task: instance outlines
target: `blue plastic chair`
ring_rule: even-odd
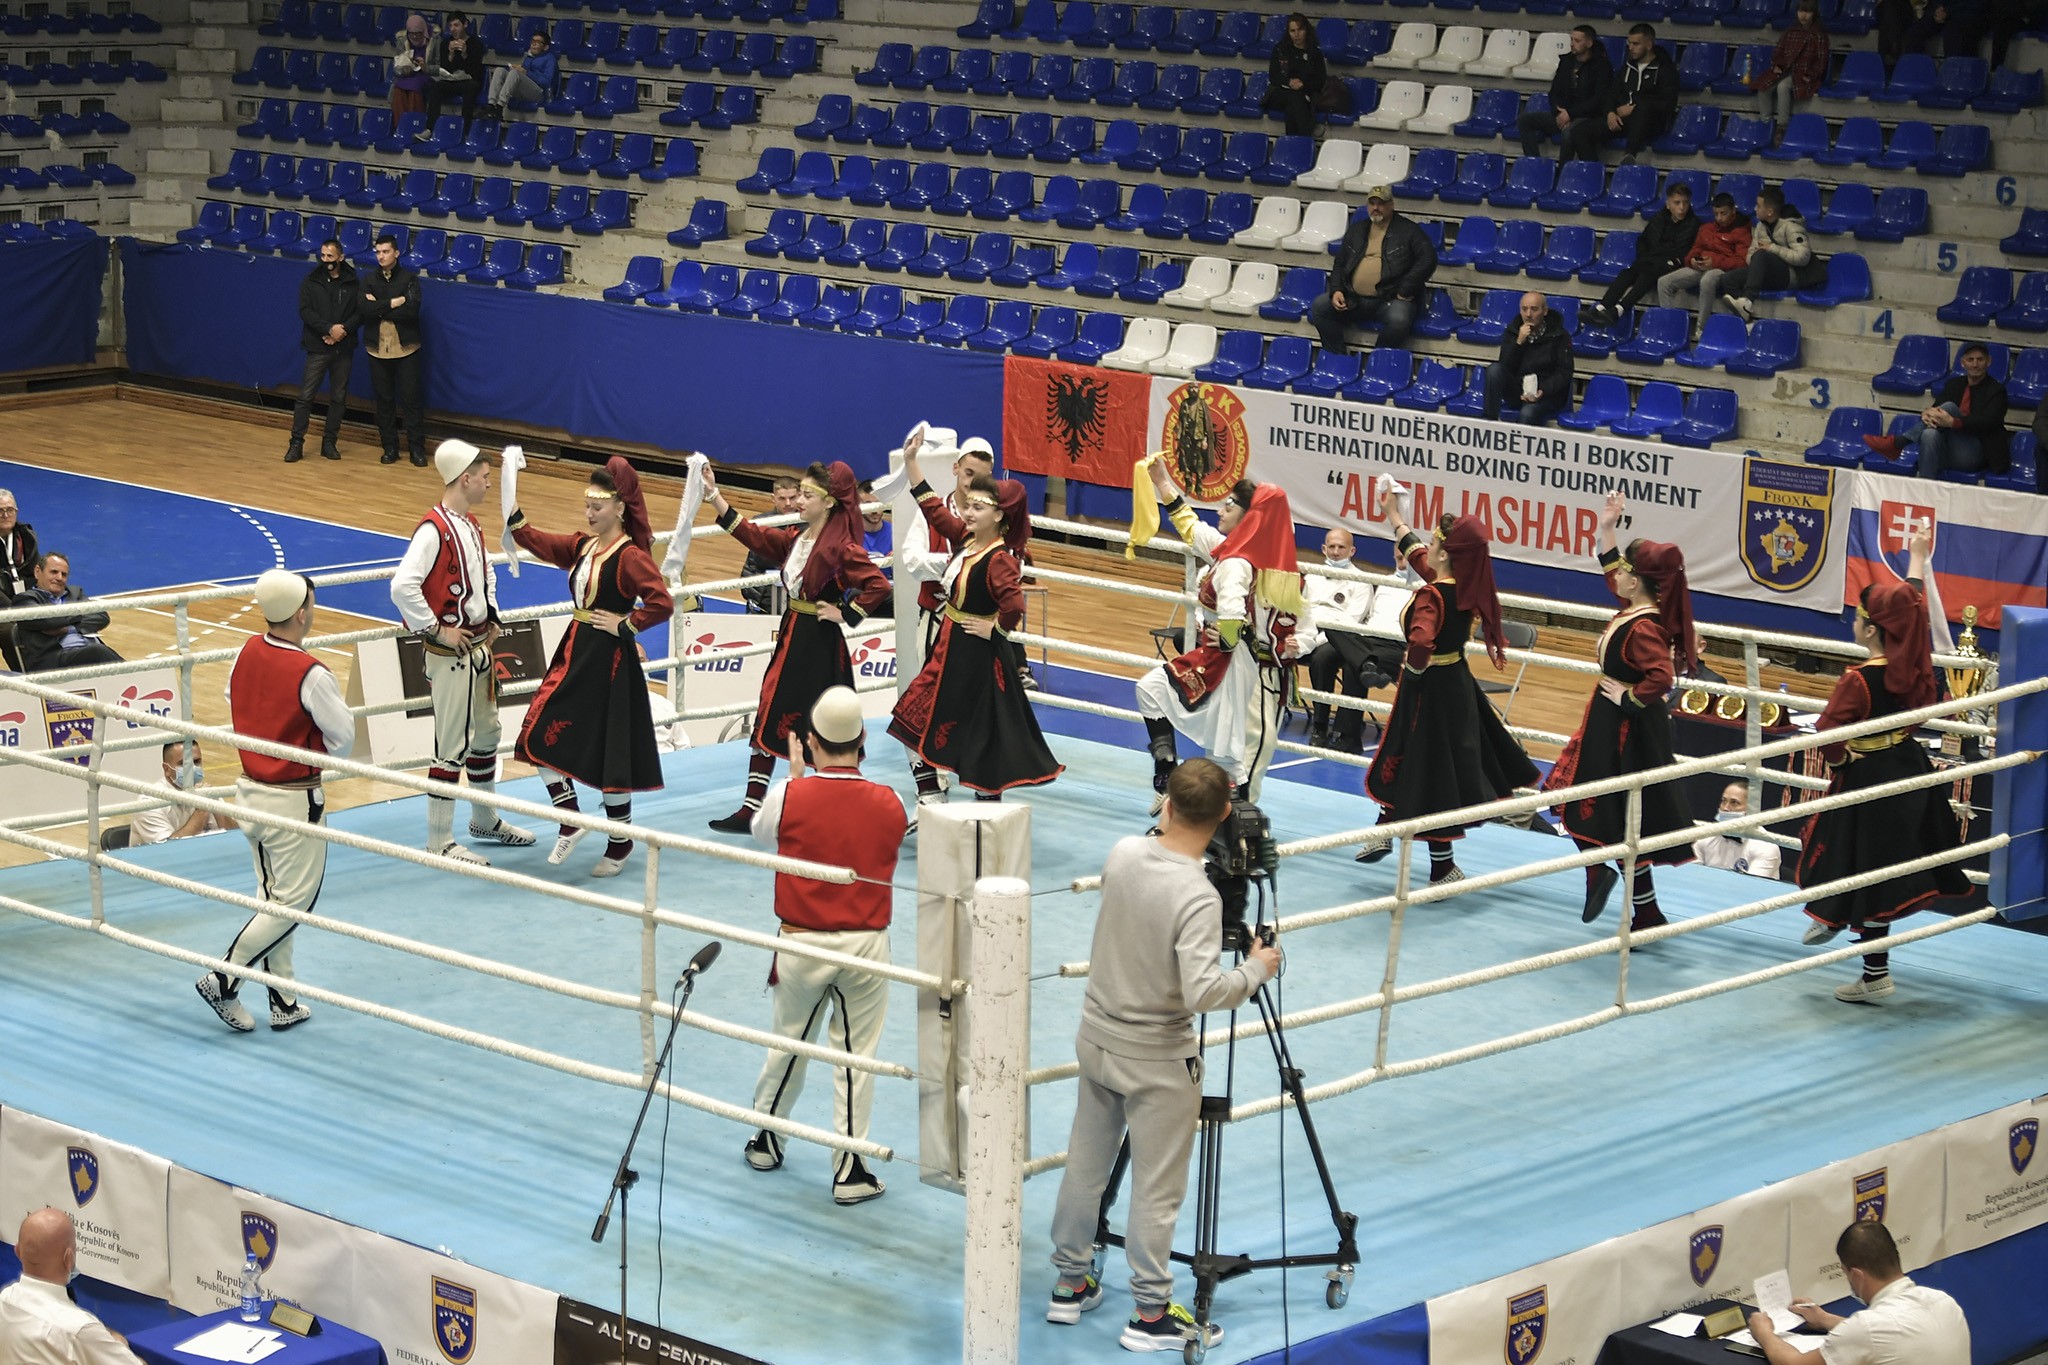
[[[1056,352],[1058,359],[1079,364],[1095,364],[1102,356],[1122,346],[1126,320],[1120,314],[1090,313],[1083,318],[1077,331],[1076,339]]]
[[[1916,168],[1920,174],[1953,178],[1961,176],[1988,164],[1991,158],[1991,131],[1987,126],[1979,124],[1951,124],[1942,129],[1932,153],[1918,162]]]
[[[1224,333],[1219,340],[1215,357],[1210,363],[1195,369],[1194,378],[1205,383],[1236,383],[1263,364],[1265,338],[1261,333],[1232,329]],[[1306,345],[1306,338],[1293,338]]]
[[[1749,349],[1748,329],[1740,318],[1732,314],[1716,313],[1708,317],[1696,343],[1673,357],[1679,365],[1690,368],[1719,368]]]
[[[781,289],[776,298],[758,309],[755,315],[757,320],[773,324],[792,325],[801,317],[816,308],[821,298],[822,284],[816,277],[805,275],[790,275],[783,280]]]
[[[1909,120],[1897,124],[1885,150],[1868,158],[1868,164],[1875,169],[1899,170],[1917,167],[1921,161],[1935,154],[1937,134],[1931,124],[1923,121]]]
[[[1682,109],[1669,130],[1652,144],[1654,151],[1665,157],[1684,157],[1714,146],[1718,138],[1725,137],[1721,122],[1721,110],[1711,105],[1689,104]],[[1767,133],[1764,138],[1751,140],[1746,144],[1753,149],[1757,142],[1767,140]],[[1729,121],[1730,129],[1736,125],[1732,116]],[[1737,159],[1750,153],[1743,151]]]
[[[2003,329],[2033,333],[2048,332],[2048,271],[2035,271],[2021,276],[2011,302],[1999,310],[1993,319],[1994,324]]]
[[[1009,345],[1013,354],[1049,359],[1060,348],[1070,345],[1078,338],[1079,314],[1075,308],[1055,305],[1038,309],[1031,332]]]
[[[1267,320],[1280,321],[1298,321],[1306,317],[1313,302],[1323,291],[1327,274],[1325,270],[1311,266],[1293,266],[1286,271],[1274,298],[1259,307],[1259,315]]]
[[[1900,243],[1908,236],[1918,235],[1927,231],[1929,204],[1927,192],[1916,187],[1888,186],[1879,193],[1872,219],[1855,230],[1857,239]]]
[[[1724,367],[1729,374],[1768,378],[1798,364],[1802,340],[1801,326],[1797,321],[1784,319],[1759,319],[1751,329],[1748,348],[1740,355],[1729,360]]]
[[[1822,115],[1810,112],[1796,112],[1788,121],[1780,144],[1776,147],[1762,146],[1757,149],[1760,156],[1773,161],[1817,160],[1830,149],[1827,123]]]
[[[1616,167],[1605,192],[1585,205],[1595,216],[1616,217],[1637,217],[1646,207],[1662,203],[1658,185],[1658,171],[1654,166],[1636,164]]]
[[[1460,220],[1453,243],[1439,251],[1439,266],[1470,266],[1495,249],[1499,241],[1500,224],[1489,216],[1470,216]]]
[[[1861,468],[1866,448],[1862,438],[1867,435],[1875,436],[1883,433],[1883,416],[1877,409],[1857,407],[1838,407],[1831,410],[1821,441],[1805,449],[1804,458],[1807,463],[1846,468]]]
[[[1638,397],[1632,413],[1609,422],[1610,429],[1618,436],[1647,440],[1660,434],[1683,416],[1683,395],[1677,384],[1661,381],[1655,381],[1645,385]]]
[[[1688,396],[1680,419],[1660,432],[1660,439],[1666,443],[1696,448],[1706,448],[1735,436],[1739,420],[1738,396],[1731,389],[1699,388]]]
[[[1535,207],[1538,201],[1555,190],[1558,164],[1549,156],[1522,156],[1516,158],[1509,167],[1505,181],[1486,195],[1486,202],[1490,207],[1506,209],[1525,209]]]
[[[1411,383],[1393,395],[1392,400],[1397,407],[1417,411],[1432,411],[1440,408],[1466,386],[1467,378],[1464,366],[1425,358],[1418,363]]]
[[[1858,116],[1843,121],[1830,148],[1812,153],[1812,159],[1820,164],[1834,166],[1868,164],[1871,158],[1882,153],[1884,142],[1882,125],[1874,117]]]
[[[1872,221],[1876,211],[1876,192],[1870,185],[1859,183],[1843,183],[1836,187],[1824,214],[1808,217],[1808,230],[1816,235],[1830,236],[1854,233]]]
[[[1436,197],[1457,173],[1457,152],[1446,148],[1421,148],[1412,156],[1408,175],[1390,187],[1397,198],[1423,200]]]
[[[1239,382],[1247,386],[1272,390],[1285,389],[1308,373],[1313,362],[1314,344],[1306,337],[1284,336],[1273,339],[1262,364],[1240,377]]]
[[[1579,272],[1581,282],[1590,285],[1611,285],[1634,261],[1640,234],[1636,232],[1616,229],[1608,232],[1601,240],[1598,255]]]
[[[901,317],[903,304],[901,287],[889,284],[868,285],[863,295],[860,308],[841,322],[841,329],[848,332],[871,335],[877,334]]]
[[[2010,268],[1974,266],[1965,268],[1958,282],[1953,300],[1937,309],[1937,318],[1942,322],[1961,326],[1980,327],[1989,325],[1994,317],[2014,302],[2014,276]]]
[[[1652,307],[1645,312],[1634,337],[1616,348],[1614,353],[1617,358],[1639,364],[1660,365],[1687,345],[1691,316],[1687,309],[1675,307]]]
[[[1519,93],[1511,89],[1489,89],[1476,92],[1470,116],[1452,129],[1459,138],[1478,139],[1505,135],[1516,126],[1520,102]]]
[[[797,152],[793,149],[785,147],[768,147],[761,152],[755,173],[736,182],[735,189],[744,194],[764,194],[790,180],[795,173]]]
[[[1886,74],[1883,59],[1876,51],[1858,50],[1847,53],[1840,70],[1833,81],[1823,84],[1817,94],[1821,99],[1833,101],[1857,101],[1875,98],[1886,85]],[[1932,70],[1930,61],[1928,77],[1931,86]]]
[[[1588,381],[1577,407],[1560,411],[1556,419],[1560,426],[1576,431],[1588,432],[1626,417],[1630,411],[1628,384],[1618,376],[1610,374],[1595,374]]]
[[[1537,206],[1548,212],[1576,213],[1587,207],[1594,198],[1602,194],[1605,186],[1605,169],[1599,161],[1581,160],[1565,164],[1558,172],[1555,188],[1537,197]],[[1614,216],[1628,216],[1621,212]]]
[[[1879,392],[1915,396],[1929,391],[1949,371],[1948,344],[1941,336],[1907,335],[1897,342],[1891,367],[1872,378],[1871,387]]]
[[[2000,249],[2008,255],[2037,256],[2048,255],[2048,208],[2027,208],[2022,210],[2021,222],[2015,232],[2000,241]]]
[[[1921,101],[1936,88],[1938,71],[1934,59],[1925,53],[1906,53],[1899,57],[1884,88],[1869,92],[1868,98],[1877,103],[1896,104]]]
[[[1353,401],[1368,402],[1384,402],[1393,398],[1411,385],[1414,377],[1415,357],[1406,349],[1375,347],[1368,355],[1356,380],[1343,388],[1343,396]]]
[[[630,258],[620,284],[604,289],[602,296],[607,301],[631,304],[662,289],[664,273],[663,262],[659,256],[637,255]]]
[[[1466,154],[1459,163],[1456,177],[1438,189],[1436,197],[1445,203],[1462,204],[1479,204],[1505,183],[1506,161],[1501,154],[1475,152]]]
[[[1360,374],[1361,358],[1357,353],[1348,351],[1328,351],[1318,348],[1311,370],[1291,381],[1294,391],[1307,395],[1331,398],[1355,383]]]
[[[1806,306],[1827,309],[1844,303],[1865,301],[1873,297],[1873,286],[1868,259],[1857,253],[1838,253],[1827,260],[1827,277],[1820,286],[1796,291],[1793,297]],[[1783,291],[1766,291],[1758,297],[1780,297]]]
[[[1518,274],[1542,252],[1544,233],[1543,224],[1533,220],[1517,219],[1505,222],[1502,226],[1495,246],[1471,262],[1478,271],[1489,274]]]
[[[1595,246],[1594,231],[1589,225],[1568,225],[1552,229],[1541,254],[1524,265],[1523,271],[1534,279],[1565,280],[1575,276],[1593,261]]]

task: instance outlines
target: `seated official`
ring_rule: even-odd
[[[33,567],[38,555],[36,538],[32,526],[19,520],[19,510],[15,495],[7,489],[0,488],[0,612],[12,608],[21,594],[33,586]],[[20,663],[14,648],[13,626],[0,623],[0,656],[4,656],[7,668],[20,669]]]
[[[1880,1221],[1851,1222],[1835,1245],[1849,1291],[1865,1306],[1848,1317],[1834,1315],[1810,1301],[1795,1299],[1789,1307],[1811,1327],[1828,1331],[1813,1349],[1804,1349],[1809,1339],[1780,1337],[1766,1314],[1751,1313],[1749,1327],[1771,1365],[1970,1365],[1970,1328],[1957,1302],[1944,1292],[1918,1285],[1904,1274],[1893,1235]]]
[[[76,1267],[76,1235],[70,1215],[54,1208],[44,1208],[26,1215],[15,1240],[15,1252],[21,1264],[21,1278],[0,1292],[0,1361],[7,1365],[141,1365],[123,1339],[70,1299],[68,1285]]]
[[[1295,633],[1300,657],[1307,666],[1311,688],[1328,693],[1342,683],[1342,696],[1363,699],[1371,686],[1384,685],[1389,675],[1373,663],[1370,638],[1347,627],[1362,627],[1371,612],[1376,591],[1371,584],[1309,572],[1304,577],[1303,595],[1313,614]],[[1363,711],[1338,706],[1333,725],[1329,703],[1313,702],[1309,744],[1354,754],[1362,752]],[[1336,527],[1328,532],[1323,543],[1324,562],[1330,568],[1353,569],[1354,541],[1349,531]]]
[[[1781,857],[1779,847],[1750,833],[1738,832],[1724,835],[1716,834],[1696,840],[1692,846],[1697,861],[1703,865],[1732,870],[1758,877],[1776,879],[1780,874]],[[1717,821],[1731,820],[1747,814],[1748,786],[1740,780],[1727,783],[1719,800]]]
[[[881,562],[893,553],[893,531],[886,508],[877,507],[861,511],[863,548],[877,564],[884,576],[893,580],[893,565]],[[864,507],[873,500],[874,480],[863,480],[859,484],[860,501]]]
[[[239,827],[232,818],[189,807],[173,799],[172,804],[138,814],[131,822],[131,840],[135,845],[152,844]],[[188,779],[184,765],[185,741],[174,741],[164,746],[161,757],[164,785],[175,792],[202,786],[205,779],[199,742],[193,739],[191,745],[191,763]]]
[[[1571,337],[1563,318],[1542,293],[1533,291],[1523,294],[1519,306],[1520,320],[1504,334],[1498,359],[1486,368],[1484,414],[1488,420],[1505,420],[1533,426],[1547,425],[1571,401],[1574,377]]]
[[[50,617],[16,622],[16,648],[25,672],[41,672],[122,661],[122,657],[100,640],[98,633],[108,628],[108,614],[96,611],[61,617]],[[17,607],[85,601],[87,595],[69,582],[70,563],[67,555],[51,550],[39,555],[34,572],[34,586],[17,598]]]

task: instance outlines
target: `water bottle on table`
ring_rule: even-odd
[[[261,1320],[263,1292],[260,1280],[261,1270],[254,1252],[247,1254],[239,1279],[239,1316],[242,1321],[252,1323]]]

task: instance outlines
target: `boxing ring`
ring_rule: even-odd
[[[1050,667],[1034,699],[1068,774],[997,816],[956,804],[907,849],[895,883],[894,967],[838,958],[775,935],[773,873],[844,883],[850,870],[780,858],[741,842],[682,834],[728,808],[744,760],[727,744],[665,755],[666,790],[639,795],[632,825],[553,809],[530,778],[478,799],[531,828],[565,822],[638,841],[637,895],[594,891],[579,867],[496,849],[491,869],[448,863],[417,847],[426,757],[375,765],[304,754],[189,721],[192,691],[235,651],[180,649],[181,715],[162,718],[65,691],[113,668],[8,681],[20,693],[97,715],[86,763],[0,748],[0,760],[83,783],[83,851],[24,819],[0,825],[0,840],[46,858],[0,875],[0,1103],[148,1149],[173,1161],[603,1309],[617,1308],[617,1248],[585,1237],[674,1009],[667,986],[706,938],[735,949],[702,981],[636,1164],[643,1177],[633,1230],[633,1315],[730,1354],[780,1365],[847,1359],[1082,1361],[1107,1350],[1122,1300],[1118,1258],[1108,1259],[1109,1305],[1077,1328],[1044,1324],[1045,1234],[1072,1103],[1072,1049],[1102,858],[1115,838],[1145,829],[1150,773],[1131,708],[1099,700],[1129,680]],[[1361,1215],[1361,1262],[1348,1304],[1331,1312],[1317,1273],[1226,1281],[1215,1309],[1229,1333],[1211,1358],[1412,1360],[1424,1301],[2035,1094],[2048,939],[1988,927],[1998,908],[1905,921],[1889,938],[1901,999],[1882,1011],[1837,1005],[1814,972],[1847,971],[1859,948],[1802,949],[1800,903],[1898,873],[1893,867],[1807,891],[1706,868],[1660,869],[1663,929],[1581,926],[1582,868],[1699,837],[1637,835],[1588,852],[1515,825],[1560,802],[1715,771],[1810,790],[1826,783],[1765,765],[1814,746],[1811,734],[1764,742],[1762,707],[1820,708],[1760,686],[1761,651],[1782,646],[1856,657],[1829,641],[1700,627],[1743,650],[1745,679],[1700,687],[1744,705],[1746,744],[1661,770],[1475,807],[1461,883],[1433,889],[1412,879],[1418,821],[1379,826],[1369,800],[1272,775],[1261,801],[1283,842],[1270,912],[1290,961],[1276,995],[1346,1206]],[[162,787],[102,770],[106,754],[162,744],[165,733],[286,756],[413,794],[330,814],[327,887],[314,912],[286,912],[253,898],[245,841],[232,834],[106,853],[102,829],[161,800]],[[1324,1243],[1330,1228],[1299,1137],[1249,1015],[1241,1020],[1222,1217],[1222,1247],[1262,1255]],[[259,908],[303,924],[298,991],[321,1017],[288,1038],[230,1036],[190,992],[244,914]],[[892,983],[891,1015],[876,1059],[784,1040],[767,1031],[766,955],[780,950],[877,971]],[[820,1126],[822,1070],[794,1119],[770,1119],[744,1104],[765,1048],[876,1076],[874,1137],[854,1143]],[[934,1064],[917,1031],[934,998],[965,1006],[968,1141],[941,1163],[919,1141]],[[1030,825],[1028,887],[947,886],[937,848],[978,817]],[[1981,741],[1993,732],[1970,713],[2039,710],[2048,679],[2031,676],[1958,700],[1832,732],[1835,740],[1916,722]],[[1690,1083],[1700,1068],[1739,1061],[1748,1093],[1790,1105],[1820,1076],[1885,1095],[1882,1105],[1731,1107],[1726,1087]],[[860,1152],[890,1184],[885,1199],[835,1209],[819,1147]],[[1148,546],[1187,563],[1181,592],[1039,567],[1036,581],[1104,588],[1156,607],[1191,604],[1195,564],[1178,540]],[[1998,753],[1902,786],[2040,774],[2041,753],[2004,728]],[[2037,798],[1949,858],[2002,857],[2042,827]],[[936,912],[972,919],[966,955],[938,964],[920,949],[917,921]],[[248,593],[233,587],[105,600],[104,608],[173,611],[184,647],[190,607]],[[1151,658],[1028,632],[1021,644],[1084,663],[1145,667]],[[783,1171],[747,1171],[739,1146],[756,1127],[796,1140]],[[896,746],[873,725],[867,773],[912,795]],[[691,708],[686,681],[671,700],[681,721],[747,713],[752,704]],[[308,646],[343,648],[399,634],[382,627],[313,637]],[[1601,622],[1605,610],[1504,596],[1503,603]],[[1039,527],[1120,548],[1126,536],[1038,517]],[[1395,839],[1395,859],[1360,869],[1350,855],[1371,838]],[[1368,760],[1281,740],[1280,750],[1354,770]],[[1584,674],[1592,664],[1514,650],[1511,662]],[[677,595],[728,592],[766,576],[680,584]],[[201,791],[194,806],[280,825]],[[1716,832],[1784,822],[1753,798],[1752,813]],[[321,589],[389,576],[374,569],[315,578]],[[563,614],[567,602],[508,611],[508,620]],[[648,661],[649,675],[687,676],[674,656]],[[1208,1019],[1211,1049],[1233,1036],[1230,1020]],[[1515,726],[1525,744],[1565,737]]]

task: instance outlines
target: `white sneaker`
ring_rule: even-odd
[[[274,1031],[284,1031],[308,1020],[311,1015],[310,1009],[301,1001],[285,1008],[273,1002],[270,1012],[270,1028]]]
[[[579,827],[569,834],[559,835],[547,860],[552,865],[561,865],[589,831]]]
[[[255,1024],[248,1010],[234,997],[223,993],[218,975],[209,971],[196,984],[197,993],[208,1003],[220,1019],[233,1030],[246,1033],[254,1030]]]
[[[472,839],[494,842],[509,847],[530,847],[536,843],[536,835],[522,828],[512,826],[501,820],[489,828],[480,828],[474,824],[468,826]]]
[[[593,866],[590,875],[595,878],[609,878],[618,876],[623,869],[630,854],[630,849],[627,855],[617,858],[603,857]]]
[[[1728,296],[1724,300],[1731,310],[1735,313],[1747,324],[1755,322],[1755,309],[1751,299],[1740,296]]]
[[[1875,981],[1860,978],[1853,982],[1836,988],[1834,992],[1835,998],[1845,1003],[1879,1005],[1896,991],[1892,977],[1888,975]]]
[[[482,867],[491,867],[489,858],[453,840],[438,850],[433,850],[437,856],[456,862]]]
[[[948,804],[948,797],[943,790],[935,793],[922,793],[918,795],[916,804],[920,806]]]
[[[1840,926],[1834,926],[1815,920],[1810,923],[1802,936],[1802,944],[1809,946],[1818,946],[1828,943],[1842,931]]]
[[[1068,1324],[1078,1323],[1082,1313],[1093,1310],[1103,1300],[1103,1290],[1099,1279],[1093,1275],[1087,1275],[1082,1288],[1077,1290],[1058,1282],[1052,1292],[1045,1320],[1050,1322]]]

